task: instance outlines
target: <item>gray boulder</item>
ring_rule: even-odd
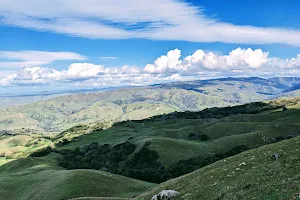
[[[174,190],[164,190],[162,191],[158,194],[153,196],[151,200],[171,200],[175,197],[180,194],[180,193]]]

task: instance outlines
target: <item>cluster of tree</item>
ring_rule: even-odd
[[[224,153],[215,154],[208,157],[204,157],[200,156],[195,158],[191,158],[186,160],[182,160],[177,163],[176,163],[168,168],[169,172],[172,176],[172,178],[174,178],[191,172],[208,165],[228,157],[233,156],[245,151],[249,150],[249,147],[244,145],[240,145],[235,147],[229,151]]]
[[[208,135],[207,134],[195,133],[190,133],[188,137],[190,140],[199,140],[206,141],[210,139]]]
[[[86,145],[81,148],[77,147],[74,151],[65,151],[60,153],[64,154],[63,159],[60,160],[59,164],[64,167],[68,169],[93,169],[109,171],[115,173],[119,173],[121,166],[122,162],[126,160],[130,154],[131,154],[135,151],[136,145],[131,143],[129,141],[113,146],[107,144],[103,145],[100,145],[96,142],[89,145]]]
[[[52,152],[52,148],[48,146],[48,147],[41,149],[30,154],[30,157],[42,157],[47,155]]]
[[[165,181],[193,171],[200,168],[227,157],[235,155],[249,149],[247,146],[241,145],[237,146],[231,150],[222,154],[216,154],[209,157],[198,157],[180,161],[168,167],[164,166],[159,160],[159,156],[157,152],[148,147],[152,144],[148,141],[140,150],[136,151],[137,146],[127,141],[126,142],[113,146],[107,144],[103,145],[98,145],[96,142],[81,148],[77,148],[73,151],[69,150],[62,151],[63,157],[59,162],[60,165],[68,169],[90,169],[103,170],[133,178],[155,183],[160,183]]]
[[[65,145],[71,142],[71,141],[68,140],[64,138],[64,139],[56,143],[55,145],[58,147]]]
[[[293,138],[293,137],[294,136],[290,135],[286,137],[282,136],[276,137],[275,143],[276,142],[280,142],[280,141]]]
[[[279,102],[275,101],[273,102],[268,103],[262,102],[254,102],[236,106],[219,108],[208,108],[198,112],[187,111],[183,112],[176,112],[176,111],[172,113],[154,116],[147,119],[140,120],[124,121],[115,123],[114,126],[125,126],[129,127],[129,123],[132,126],[130,123],[143,123],[148,121],[152,121],[168,119],[176,119],[181,118],[188,119],[192,119],[215,118],[221,118],[234,115],[241,114],[256,114],[264,111],[282,108],[287,105],[293,104],[294,102],[285,101],[283,102]]]

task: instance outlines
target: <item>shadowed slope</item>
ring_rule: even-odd
[[[235,156],[222,160],[194,172],[166,182],[161,184],[150,191],[134,199],[137,200],[149,200],[154,195],[165,189],[170,189],[175,190],[181,193],[178,199],[198,200],[201,199],[213,200],[222,199],[226,200],[251,199],[277,200],[288,199],[296,199],[296,193],[299,193],[300,189],[299,183],[300,179],[299,173],[300,165],[299,159],[300,149],[300,137],[269,145],[245,152]],[[275,160],[270,157],[275,153],[279,153],[279,159]]]

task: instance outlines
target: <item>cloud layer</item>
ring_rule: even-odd
[[[36,51],[0,51],[0,59],[6,59],[7,61],[5,62],[1,61],[0,64],[0,71],[2,67],[3,68],[13,68],[32,67],[41,65],[45,65],[51,63],[55,61],[64,60],[83,60],[87,59],[83,56],[79,54],[71,52],[58,52]]]
[[[247,44],[259,44],[282,43],[300,47],[300,30],[296,30],[270,27],[255,27],[248,24],[242,25],[235,25],[207,17],[201,8],[186,2],[177,0],[152,0],[150,4],[148,0],[116,0],[112,1],[102,0],[54,0],[50,1],[46,0],[34,0],[28,1],[18,0],[0,1],[0,24],[42,31],[48,31],[68,35],[96,39],[100,38],[113,39],[142,38],[160,40],[180,40],[196,42],[217,42]]]
[[[246,49],[238,48],[223,56],[213,52],[206,52],[200,49],[193,54],[181,59],[181,51],[177,49],[171,50],[168,53],[157,58],[153,64],[148,64],[144,67],[140,67],[126,66],[114,68],[107,68],[102,65],[97,65],[90,63],[73,63],[65,70],[57,70],[49,68],[37,67],[27,67],[22,69],[18,72],[10,75],[4,78],[0,79],[0,86],[4,87],[36,85],[79,85],[85,87],[95,86],[100,87],[122,86],[135,85],[145,85],[164,82],[188,80],[212,78],[231,76],[261,76],[265,77],[274,76],[300,76],[300,54],[291,59],[282,59],[274,57],[269,57],[269,52],[264,52],[260,49]],[[45,58],[39,57],[42,60],[51,62],[54,58],[46,53]],[[55,54],[51,53],[50,55],[55,55],[55,59],[66,59],[65,54]],[[29,56],[25,59],[22,54],[18,54],[11,57],[17,57],[21,59],[30,61]],[[74,54],[69,55],[77,55],[71,58],[85,59],[85,57]],[[8,57],[11,53],[2,53]],[[31,58],[35,61],[35,56]]]

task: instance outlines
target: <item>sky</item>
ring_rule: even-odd
[[[17,0],[0,0],[0,93],[16,92],[20,91],[24,92],[84,88],[98,88],[145,85],[166,82],[205,79],[222,77],[257,76],[262,77],[285,76],[300,76],[300,31],[299,14],[300,2],[293,0],[252,0],[230,0],[226,1],[216,0],[89,0],[33,0],[29,1]]]

